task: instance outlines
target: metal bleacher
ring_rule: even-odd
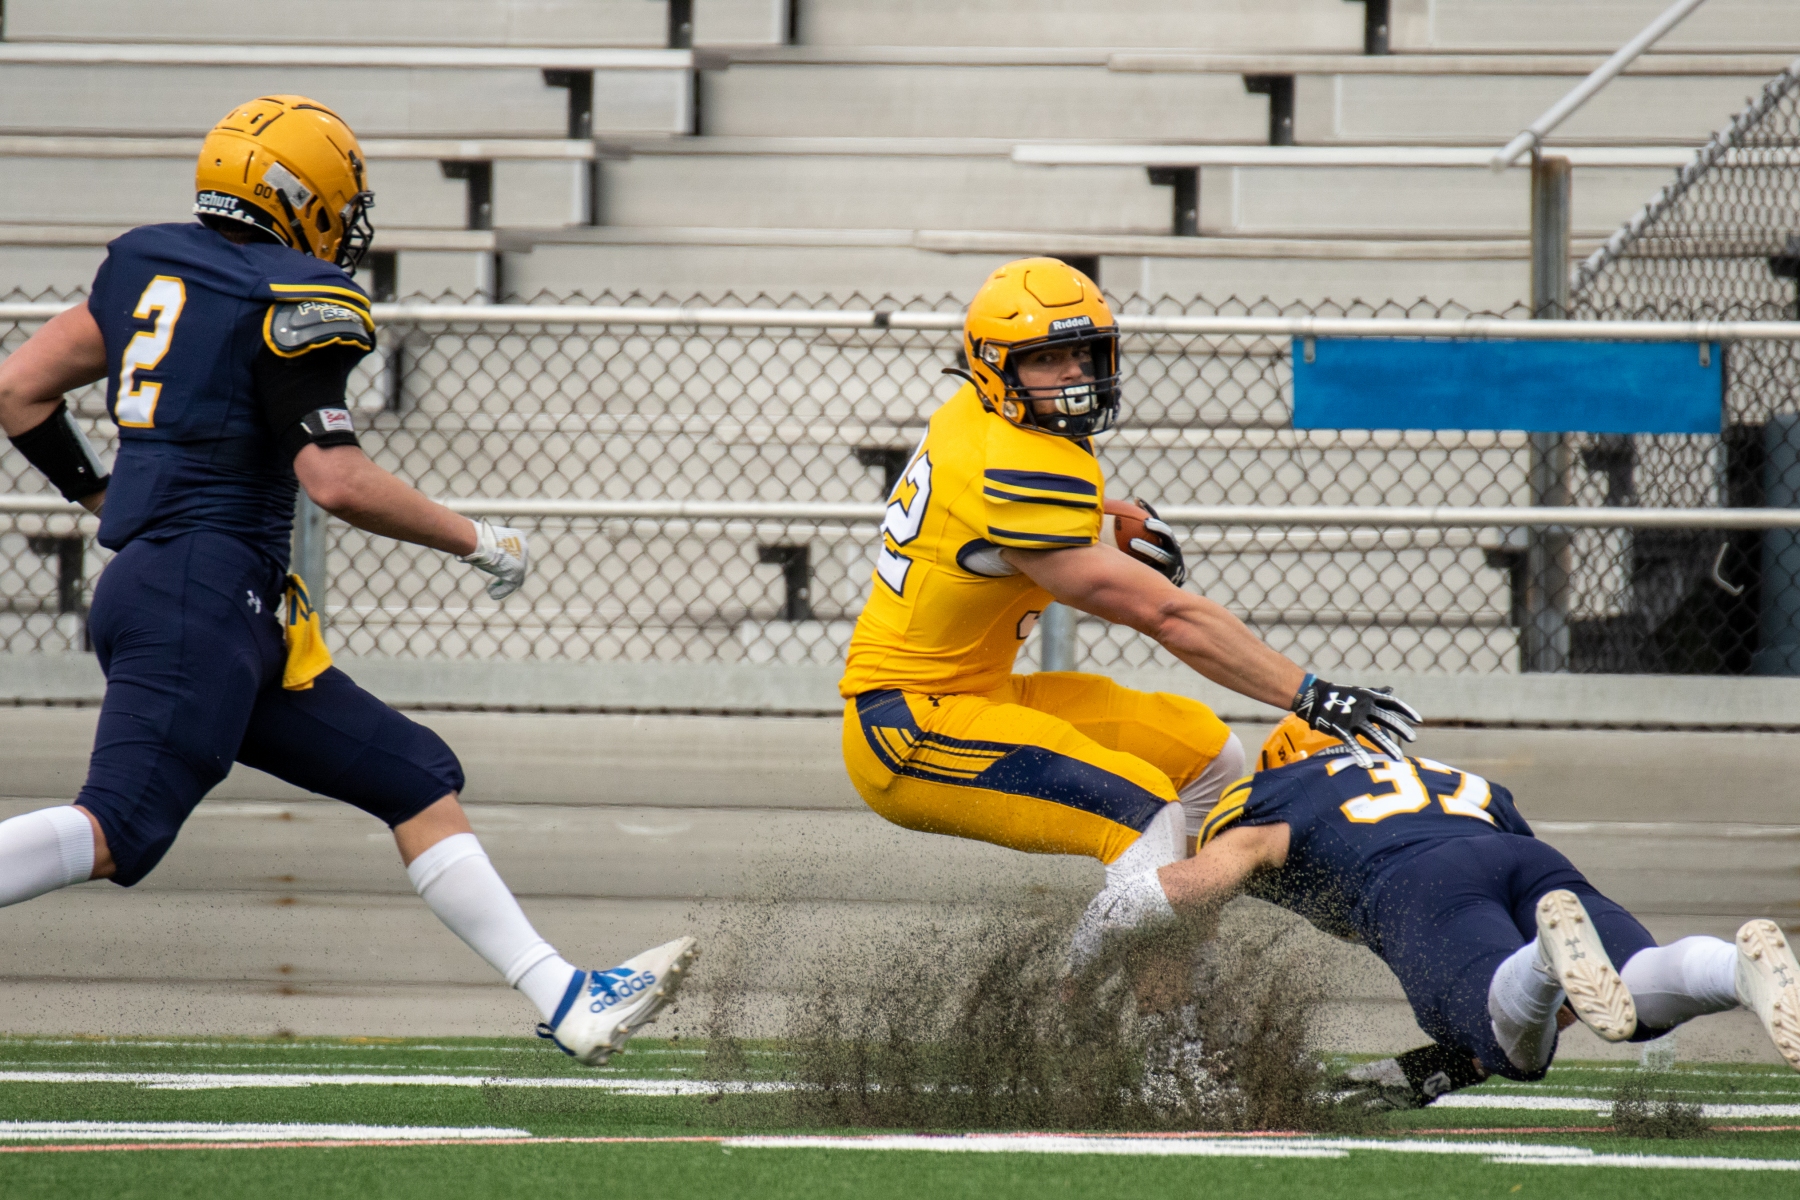
[[[1013,153],[1047,142],[1132,146],[1477,146],[1509,136],[1655,4],[1632,0],[1567,8],[1534,0],[1200,1],[1194,3],[889,5],[868,0],[606,0],[582,7],[512,0],[446,4],[325,5],[303,35],[267,14],[206,0],[147,6],[115,0],[13,0],[0,54],[0,156],[32,161],[0,177],[0,269],[25,293],[80,286],[112,232],[184,208],[185,169],[179,149],[243,94],[292,89],[329,98],[372,144],[383,248],[399,255],[398,288],[407,295],[576,292],[956,293],[981,269],[963,258],[1038,252],[1085,256],[1127,291],[1311,298],[1441,297],[1495,309],[1522,298],[1526,274],[1523,172],[1497,177],[1457,167],[1240,164],[1198,167],[1192,218],[1184,228],[1166,167],[1154,161],[1046,168]],[[1558,145],[1681,148],[1696,145],[1800,40],[1800,11],[1768,0],[1719,0],[1570,123]],[[1577,244],[1606,235],[1667,177],[1656,165],[1582,167],[1575,195]],[[489,143],[479,147],[421,147],[444,138]],[[1374,37],[1391,53],[1363,55]]]

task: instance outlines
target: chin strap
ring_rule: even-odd
[[[312,253],[311,242],[306,238],[301,221],[283,189],[277,186],[273,191],[287,216],[290,233],[294,240],[293,248],[306,253]]]

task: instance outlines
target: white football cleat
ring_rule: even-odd
[[[1737,949],[1736,990],[1740,1003],[1759,1017],[1777,1049],[1791,1067],[1800,1071],[1800,964],[1778,926],[1772,921],[1760,919],[1748,922],[1740,928],[1735,939]]]
[[[1541,897],[1536,908],[1539,954],[1563,989],[1571,1010],[1606,1041],[1619,1042],[1629,1039],[1636,1030],[1637,1016],[1632,996],[1611,961],[1586,910],[1574,893],[1558,888]]]
[[[696,938],[683,937],[646,951],[610,970],[597,972],[577,971],[551,1022],[537,1026],[539,1036],[553,1041],[558,1047],[585,1065],[603,1066],[613,1054],[623,1050],[630,1037],[671,1002],[698,952]]]

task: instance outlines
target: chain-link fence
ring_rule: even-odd
[[[1665,189],[1574,272],[1571,313],[1580,319],[1796,320],[1796,278],[1800,276],[1800,68],[1800,62],[1774,79]],[[1800,548],[1791,532],[1731,533],[1640,532],[1581,536],[1573,548],[1578,574],[1620,594],[1616,609],[1575,627],[1570,662],[1576,670],[1800,673]],[[1723,432],[1717,437],[1581,437],[1569,439],[1567,448],[1597,487],[1582,503],[1634,506],[1796,507],[1800,493],[1800,348],[1788,342],[1748,341],[1731,346],[1726,362]]]
[[[518,327],[390,323],[351,387],[368,453],[431,495],[483,498],[881,503],[933,411],[955,388],[940,372],[955,359],[957,336],[939,331],[629,324],[555,326],[539,320]],[[325,605],[335,650],[402,657],[837,663],[868,587],[878,533],[872,523],[565,518],[513,519],[533,536],[534,574],[524,591],[500,605],[487,600],[475,573],[443,556],[332,524]],[[1519,433],[1294,431],[1288,339],[1163,333],[1126,336],[1128,420],[1101,444],[1110,493],[1172,505],[1441,505],[1507,507],[1530,503],[1528,438]],[[1518,671],[1525,562],[1522,536],[1497,529],[1185,529],[1193,587],[1239,613],[1270,642],[1318,670]],[[11,651],[80,649],[86,597],[105,557],[68,517],[19,517],[4,536],[2,644]],[[1566,600],[1571,623],[1615,621],[1643,596],[1642,534],[1576,534],[1579,562]],[[1453,304],[1357,305],[1323,309],[1123,297],[1114,300],[1123,314],[1447,317],[1471,315]],[[1103,669],[1171,661],[1144,637],[1087,620],[1079,628],[1083,665]],[[688,306],[957,312],[958,302],[854,297],[782,305],[760,296],[686,301]],[[1575,504],[1602,505],[1614,497],[1612,460],[1584,453],[1570,470]],[[1716,454],[1687,452],[1688,486],[1664,504],[1718,504]],[[0,463],[0,492],[41,492],[44,483],[11,451]],[[111,429],[95,389],[76,402],[107,454]]]

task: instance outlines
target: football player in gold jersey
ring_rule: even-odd
[[[1132,691],[1098,675],[1068,672],[1012,673],[1016,653],[1051,600],[1145,633],[1207,679],[1295,714],[1355,746],[1358,733],[1397,755],[1419,715],[1380,690],[1326,684],[1265,644],[1224,608],[1177,586],[1185,577],[1178,541],[1159,520],[1147,526],[1157,543],[1132,556],[1101,540],[1105,483],[1092,438],[1114,426],[1120,407],[1118,329],[1109,308],[1092,280],[1055,258],[1011,262],[991,274],[970,305],[964,327],[965,385],[933,416],[888,505],[870,598],[856,625],[839,691],[847,699],[842,745],[850,777],[871,809],[903,827],[993,842],[1026,852],[1090,855],[1107,865],[1108,882],[1078,926],[1076,958],[1085,958],[1107,932],[1171,913],[1155,871],[1189,853],[1200,823],[1226,785],[1246,774],[1244,748],[1210,708],[1186,697]]]

